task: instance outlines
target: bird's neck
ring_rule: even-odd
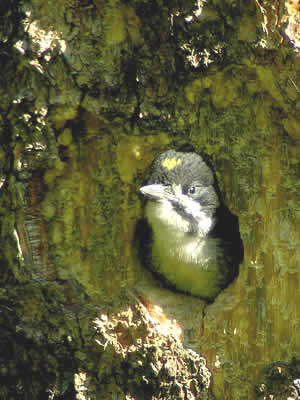
[[[206,237],[212,229],[214,225],[215,224],[214,219],[212,214],[204,213],[203,213],[199,219],[198,218],[195,224],[197,234],[196,232],[196,235],[200,237]]]
[[[202,212],[195,221],[188,218],[185,218],[173,209],[172,205],[168,202],[164,202],[148,201],[146,208],[146,216],[153,230],[161,237],[164,235],[169,236],[165,239],[171,240],[172,236],[176,241],[179,237],[183,237],[187,235],[203,238],[208,234],[214,225],[213,215]]]

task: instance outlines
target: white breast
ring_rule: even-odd
[[[190,223],[177,213],[168,201],[156,202],[152,201],[148,201],[146,208],[146,216],[152,228],[153,232],[152,259],[155,269],[163,275],[179,289],[189,292],[200,297],[213,298],[218,293],[220,285],[224,283],[225,279],[220,270],[220,253],[219,242],[215,239],[207,238],[204,234],[196,235],[191,233],[191,227]],[[203,212],[203,218],[200,218],[201,229],[205,232],[208,232],[213,224],[212,218],[208,217]]]

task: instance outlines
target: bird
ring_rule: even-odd
[[[224,211],[218,195],[213,172],[200,155],[194,152],[182,152],[174,150],[168,150],[156,158],[152,165],[151,173],[147,183],[140,188],[140,192],[146,198],[145,217],[148,228],[151,233],[148,237],[149,242],[142,252],[148,252],[147,259],[147,266],[170,287],[181,292],[198,297],[210,302],[237,276],[239,264],[242,256],[241,243],[237,222],[237,218],[228,211]]]

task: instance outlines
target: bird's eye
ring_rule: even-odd
[[[191,186],[188,191],[188,193],[192,195],[195,194],[196,190],[196,187],[195,186]]]

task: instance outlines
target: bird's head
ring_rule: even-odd
[[[170,226],[175,225],[179,230],[186,231],[200,235],[206,235],[212,228],[214,224],[213,218],[215,211],[219,204],[219,200],[213,185],[214,183],[213,173],[200,156],[195,153],[184,153],[171,150],[162,154],[154,161],[150,178],[146,185],[140,188],[141,193],[153,202],[155,207],[156,217]]]

